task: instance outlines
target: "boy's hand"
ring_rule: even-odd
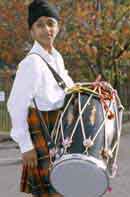
[[[37,167],[38,162],[37,159],[37,155],[35,149],[33,149],[27,152],[23,153],[22,154],[23,165],[29,168],[33,168]]]

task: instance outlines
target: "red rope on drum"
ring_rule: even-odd
[[[112,187],[108,187],[108,190],[107,190],[109,193],[112,192]]]
[[[91,85],[92,87],[90,88],[95,89],[96,87],[96,92],[98,93],[100,100],[103,105],[105,110],[108,114],[108,118],[111,119],[115,117],[115,115],[110,109],[107,101],[111,101],[112,100],[116,97],[117,93],[116,90],[114,90],[111,86],[111,85],[104,81],[100,81],[101,77],[99,76],[94,83],[93,81]]]

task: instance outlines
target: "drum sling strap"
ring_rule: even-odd
[[[48,144],[49,149],[54,148],[52,147],[56,147],[55,146],[54,142],[53,142],[51,137],[49,133],[49,131],[47,127],[44,119],[42,115],[40,110],[38,109],[35,98],[33,98],[33,102],[36,109],[37,114],[40,121],[41,125],[43,129],[43,134],[46,140],[46,141]],[[37,55],[45,62],[52,73],[60,88],[61,87],[65,92],[65,90],[67,87],[66,83],[64,81],[59,75],[52,67],[42,56],[37,53],[30,53],[29,55],[35,54],[36,55]]]

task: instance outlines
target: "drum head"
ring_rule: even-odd
[[[106,191],[109,185],[108,177],[105,171],[94,163],[89,160],[83,160],[79,158],[73,157],[74,158],[63,160],[64,161],[60,160],[56,164],[52,169],[50,176],[51,182],[54,188],[65,197],[84,197],[88,196],[91,197],[95,197],[102,196]]]

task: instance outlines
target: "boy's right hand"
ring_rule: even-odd
[[[37,167],[38,162],[37,157],[37,155],[35,149],[33,149],[24,153],[22,153],[22,158],[23,164],[24,166],[29,168],[33,168]]]

